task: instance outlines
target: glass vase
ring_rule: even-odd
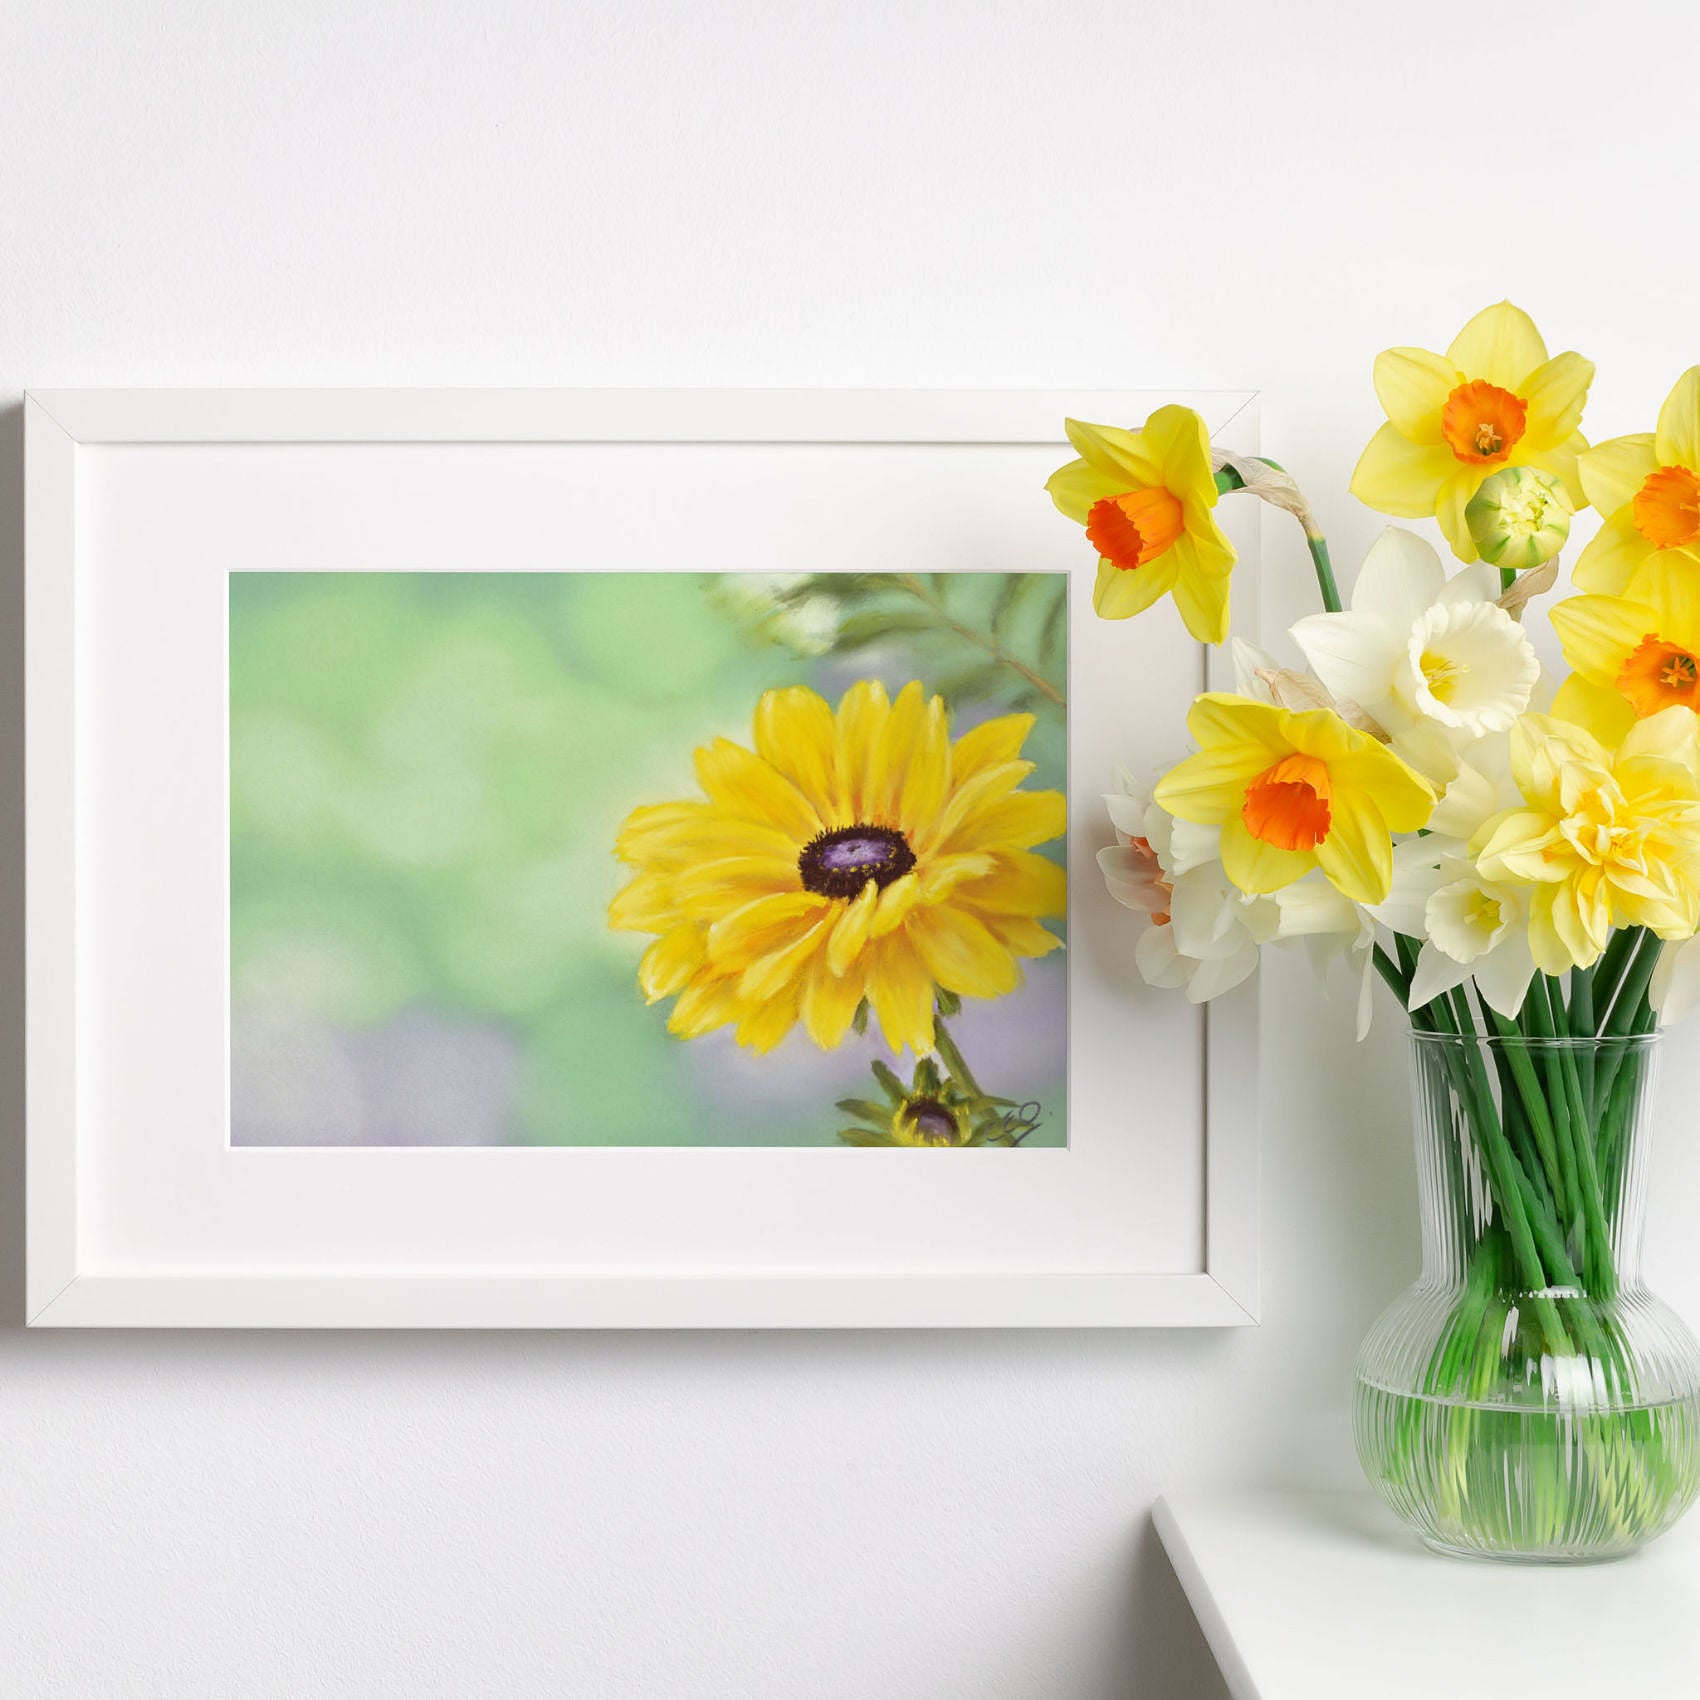
[[[1584,1562],[1622,1557],[1672,1526],[1700,1490],[1700,1348],[1688,1328],[1642,1282],[1640,1261],[1650,1109],[1658,1056],[1658,1037],[1539,1039],[1413,1032],[1412,1069],[1422,1236],[1422,1275],[1379,1318],[1361,1348],[1355,1372],[1354,1429],[1360,1462],[1379,1495],[1433,1548],[1452,1555],[1531,1562]]]

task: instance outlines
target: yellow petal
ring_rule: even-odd
[[[704,970],[681,992],[675,1002],[668,1020],[668,1031],[686,1039],[698,1037],[731,1021],[740,1012],[733,979]]]
[[[1016,791],[966,816],[942,847],[954,851],[1029,849],[1062,835],[1066,830],[1067,808],[1065,794],[1055,791],[1032,792]]]
[[[926,970],[936,984],[961,995],[987,998],[1006,995],[1020,983],[1021,972],[1014,958],[982,922],[967,914],[948,907],[922,907],[911,919],[907,932]]]
[[[918,1057],[932,1050],[934,1043],[933,986],[914,947],[902,931],[881,939],[869,955],[868,996],[880,1026],[893,1052],[909,1047]]]
[[[1063,941],[1034,920],[1017,916],[999,916],[988,920],[987,925],[1009,951],[1021,958],[1038,958],[1063,947]]]
[[[610,904],[608,922],[612,929],[659,933],[671,931],[679,918],[671,877],[661,874],[647,873],[638,876],[619,891]]]
[[[862,792],[861,807],[866,812],[857,818],[887,826],[898,824],[898,801],[910,759],[917,743],[925,716],[925,694],[919,682],[911,681],[900,690],[873,743],[871,761]]]
[[[1457,463],[1448,447],[1411,442],[1391,423],[1381,426],[1363,452],[1351,477],[1350,492],[1373,509],[1399,517],[1414,518],[1432,516],[1441,487]]]
[[[1055,861],[1030,851],[1004,851],[997,855],[994,870],[960,888],[960,899],[983,913],[1034,918],[1064,914],[1067,898],[1067,871]]]
[[[789,997],[770,997],[757,1004],[746,1006],[739,1017],[736,1033],[737,1044],[758,1054],[767,1054],[784,1039],[794,1025],[798,1015],[798,997],[794,991]]]
[[[1590,447],[1581,432],[1574,432],[1567,438],[1553,446],[1536,449],[1521,444],[1513,459],[1514,464],[1528,464],[1549,472],[1560,480],[1573,507],[1578,510],[1586,506],[1586,499],[1579,475],[1579,459]]]
[[[775,769],[794,784],[825,823],[834,811],[835,718],[831,707],[817,693],[802,686],[768,691],[759,700],[754,720],[755,750]]]
[[[648,1002],[653,1003],[680,990],[706,962],[706,943],[704,931],[699,926],[687,925],[673,929],[649,946],[639,964],[638,977],[640,988]]]
[[[805,1028],[816,1046],[828,1050],[835,1048],[848,1032],[863,995],[864,983],[861,975],[837,976],[830,968],[826,953],[819,953],[812,959],[803,983],[800,1011]]]
[[[1683,372],[1660,409],[1655,436],[1655,450],[1661,464],[1676,464],[1700,471],[1700,365]]]
[[[1627,506],[1607,516],[1599,531],[1582,552],[1572,570],[1573,581],[1579,589],[1607,595],[1624,595],[1638,571],[1654,552],[1654,546],[1634,527],[1631,510]]]
[[[738,997],[748,1003],[775,1001],[790,992],[794,997],[796,986],[811,960],[825,945],[831,931],[834,917],[828,912],[821,915],[799,936],[752,963],[740,976],[737,988]]]
[[[1404,437],[1417,444],[1441,444],[1441,411],[1451,391],[1465,380],[1451,360],[1421,348],[1397,347],[1378,354],[1374,364],[1374,384],[1377,397],[1392,424]]]
[[[956,787],[945,806],[934,821],[918,831],[911,840],[912,847],[921,855],[946,841],[970,817],[1006,795],[1034,770],[1032,762],[1010,761],[979,769]]]
[[[801,847],[824,830],[824,822],[799,789],[764,759],[723,737],[696,752],[696,772],[702,788],[723,811],[746,820],[778,829]]]
[[[1653,609],[1645,604],[1613,596],[1585,595],[1570,597],[1550,610],[1550,619],[1568,661],[1575,671],[1598,685],[1614,687],[1628,657],[1646,636],[1658,633],[1658,619]]]
[[[994,871],[997,858],[987,852],[929,856],[916,871],[920,902],[927,904],[935,904],[943,901],[965,882],[975,880]],[[1006,855],[1032,853],[1010,851]]]
[[[634,865],[668,865],[689,860],[695,843],[704,826],[718,818],[710,804],[686,802],[644,806],[633,810],[621,825],[615,841],[615,855]]]
[[[1103,619],[1118,620],[1129,618],[1150,607],[1174,586],[1176,575],[1175,547],[1168,550],[1141,566],[1130,570],[1119,569],[1107,559],[1101,558],[1093,596],[1094,609]]]
[[[848,825],[865,819],[864,784],[872,769],[877,740],[891,709],[883,684],[876,680],[862,680],[851,686],[839,703],[835,721],[835,764],[838,818]]]
[[[1213,507],[1218,497],[1212,468],[1208,433],[1202,418],[1192,409],[1170,403],[1151,413],[1140,436],[1143,448],[1156,460],[1160,483],[1174,495]]]
[[[1195,567],[1197,572],[1211,578],[1226,578],[1237,562],[1237,553],[1218,523],[1215,514],[1190,501],[1183,503],[1184,534],[1171,548],[1188,547],[1178,559],[1178,570],[1183,573]]]
[[[927,699],[910,750],[896,801],[897,825],[911,840],[942,811],[951,782],[951,759],[947,712],[942,698],[936,695]]]
[[[1556,693],[1551,712],[1554,717],[1581,726],[1608,748],[1615,747],[1635,724],[1635,712],[1630,702],[1616,690],[1614,684],[1594,682],[1577,671],[1563,682]]]
[[[1532,449],[1544,450],[1566,442],[1579,427],[1595,369],[1594,363],[1574,352],[1565,352],[1545,362],[1529,374],[1518,394],[1527,402],[1526,440]]]
[[[1224,871],[1235,886],[1248,894],[1261,894],[1278,890],[1294,882],[1317,865],[1317,857],[1312,853],[1282,849],[1253,836],[1245,826],[1240,813],[1236,811],[1222,822],[1220,853]]]
[[[1120,491],[1152,487],[1162,482],[1155,458],[1136,435],[1118,427],[1094,425],[1070,419],[1065,421],[1066,434],[1079,455],[1090,465],[1112,480],[1121,480]]]
[[[1019,756],[1023,743],[1035,724],[1035,717],[1030,714],[1013,714],[985,722],[959,737],[951,750],[951,774],[953,785],[958,786],[985,768],[1015,761]]]
[[[1649,475],[1656,471],[1659,464],[1652,433],[1640,433],[1614,438],[1594,446],[1581,455],[1579,466],[1580,481],[1587,500],[1602,516],[1608,516],[1630,503]]]
[[[1229,632],[1230,618],[1228,578],[1209,577],[1198,571],[1186,571],[1183,564],[1173,587],[1174,602],[1189,633],[1200,642],[1215,645],[1225,642]],[[1182,537],[1173,547],[1171,553],[1179,551],[1192,540]]]
[[[833,925],[826,958],[832,974],[841,976],[846,974],[859,957],[869,938],[881,893],[879,885],[871,879],[866,882],[857,898],[845,905]]]
[[[1045,487],[1059,511],[1078,524],[1084,525],[1093,506],[1099,501],[1127,493],[1128,483],[1125,478],[1109,476],[1083,459],[1076,459],[1052,474]]]
[[[1538,888],[1532,895],[1530,906],[1529,938],[1531,953],[1539,970],[1545,974],[1561,975],[1579,965],[1563,941],[1554,919],[1554,909],[1568,889],[1560,884]]]
[[[1316,846],[1315,859],[1329,881],[1348,898],[1365,905],[1384,902],[1392,885],[1392,844],[1388,825],[1378,808],[1360,793],[1349,788],[1335,792],[1327,837]]]
[[[1645,602],[1657,612],[1659,634],[1692,650],[1700,649],[1700,560],[1686,548],[1655,550],[1632,578],[1629,594],[1635,600]]]
[[[1506,300],[1477,312],[1448,347],[1447,355],[1468,379],[1482,379],[1521,396],[1523,382],[1549,358],[1544,342],[1529,315]]]
[[[1364,738],[1360,744],[1355,737],[1350,750],[1329,760],[1337,794],[1346,789],[1372,801],[1386,827],[1395,832],[1417,832],[1428,824],[1437,798],[1432,784],[1389,750],[1372,739]]]
[[[893,932],[904,923],[920,899],[920,881],[918,875],[913,872],[896,880],[880,892],[871,927],[871,938],[881,938]]]
[[[774,950],[784,948],[809,931],[831,909],[833,901],[806,890],[765,895],[718,919],[707,934],[708,959],[720,973],[740,972]]]
[[[1466,518],[1466,509],[1490,469],[1472,466],[1456,466],[1443,483],[1436,497],[1434,509],[1435,517],[1456,558],[1466,563],[1478,559],[1478,552]]]

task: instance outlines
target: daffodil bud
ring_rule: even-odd
[[[1480,558],[1504,569],[1523,571],[1539,566],[1556,557],[1567,539],[1574,509],[1561,481],[1554,475],[1531,465],[1504,467],[1484,481],[1465,509],[1465,518]]]

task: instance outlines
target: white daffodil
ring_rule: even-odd
[[[1118,771],[1117,789],[1103,798],[1119,841],[1097,853],[1110,893],[1126,907],[1147,915],[1151,923],[1136,942],[1135,960],[1145,981],[1155,987],[1184,989],[1190,1001],[1201,1004],[1239,985],[1257,968],[1260,946],[1274,936],[1280,916],[1274,898],[1247,896],[1229,881],[1218,856],[1217,829],[1176,820],[1152,802],[1149,790]]]
[[[1498,578],[1494,570],[1479,561],[1448,579],[1436,550],[1414,533],[1390,525],[1368,552],[1352,594],[1350,611],[1306,617],[1293,626],[1293,635],[1315,674],[1335,697],[1357,704],[1387,732],[1397,753],[1422,771],[1443,783],[1454,776],[1460,750],[1486,735],[1505,732],[1528,706],[1540,673],[1538,658],[1519,622],[1497,606]]]
[[[1677,944],[1667,944],[1661,953],[1650,983],[1649,994],[1653,1009],[1658,1013],[1662,1025],[1673,1025],[1683,1020],[1700,1005],[1700,936]]]
[[[1369,1032],[1373,1010],[1373,955],[1376,938],[1374,921],[1365,909],[1344,896],[1319,872],[1313,872],[1273,895],[1280,911],[1276,942],[1304,938],[1313,969],[1326,986],[1333,966],[1344,959],[1354,991],[1354,1021],[1356,1038],[1361,1041]]]
[[[1375,919],[1396,932],[1424,940],[1412,979],[1408,1006],[1415,1010],[1472,978],[1487,1004],[1506,1019],[1516,1019],[1536,969],[1528,939],[1529,887],[1489,880],[1479,872],[1463,841],[1434,833],[1395,846],[1392,886],[1388,900],[1370,910]]]

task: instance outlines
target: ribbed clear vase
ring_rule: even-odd
[[[1384,1501],[1434,1549],[1461,1556],[1532,1562],[1585,1562],[1622,1557],[1672,1526],[1700,1491],[1700,1346],[1686,1326],[1642,1283],[1641,1260],[1649,1115],[1658,1061],[1658,1037],[1542,1039],[1416,1032],[1411,1039],[1422,1236],[1422,1275],[1379,1318],[1361,1348],[1355,1372],[1354,1429],[1361,1465]]]

